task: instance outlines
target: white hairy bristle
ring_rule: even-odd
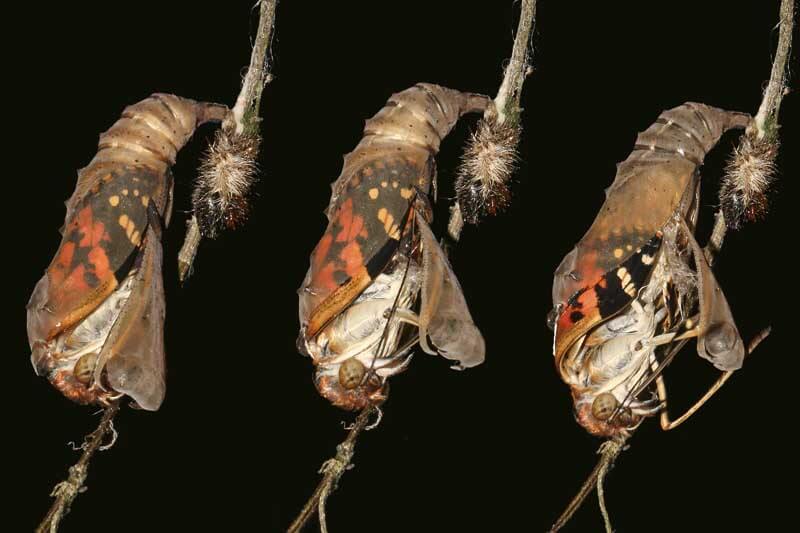
[[[487,214],[495,214],[506,207],[510,199],[508,184],[517,166],[518,158],[517,148],[519,141],[520,130],[518,126],[512,126],[508,121],[501,125],[493,120],[484,119],[479,122],[477,130],[473,133],[464,151],[456,182],[456,194],[463,213],[464,220],[475,225]]]
[[[257,157],[260,139],[241,135],[230,135],[224,131],[220,130],[206,153],[200,166],[193,194],[193,206],[203,234],[208,237],[215,237],[218,232],[225,227],[232,229],[241,223],[246,217],[248,208],[247,201],[252,186],[256,180],[258,170]]]
[[[775,162],[778,150],[778,143],[755,139],[749,135],[745,135],[740,145],[736,148],[732,157],[727,164],[725,175],[720,193],[721,202],[729,227],[737,228],[743,221],[754,221],[763,217],[767,210],[768,204],[767,194],[773,181],[776,168]]]

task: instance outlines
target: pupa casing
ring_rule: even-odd
[[[165,391],[163,328],[165,310],[161,270],[162,262],[161,228],[170,218],[173,182],[170,170],[180,150],[200,123],[222,120],[228,110],[222,105],[201,103],[167,94],[154,95],[125,109],[120,119],[100,137],[98,151],[88,166],[79,171],[76,189],[66,204],[67,212],[58,251],[34,290],[27,307],[27,326],[32,362],[37,373],[45,376],[67,397],[80,403],[103,403],[122,394],[132,397],[141,408],[154,411],[161,405]]]
[[[398,370],[389,354],[400,339],[399,322],[382,317],[394,308],[388,298],[402,299],[408,311],[414,306],[419,290],[428,295],[418,318],[422,321],[420,340],[424,349],[433,351],[424,338],[426,330],[435,344],[438,337],[449,349],[438,352],[471,367],[483,361],[483,340],[473,323],[457,281],[443,253],[435,251],[440,246],[426,230],[432,216],[427,201],[436,178],[435,158],[441,142],[462,114],[482,110],[491,103],[487,97],[464,93],[431,84],[419,84],[391,96],[385,107],[366,122],[362,139],[353,151],[345,156],[342,172],[332,186],[332,197],[326,213],[330,223],[311,255],[311,265],[299,292],[299,311],[301,328],[298,344],[301,351],[311,355],[318,368],[316,383],[319,391],[336,405],[349,409],[358,409],[381,398],[384,378]],[[392,341],[378,340],[387,350],[386,358],[377,353],[374,342],[358,355],[364,367],[374,372],[363,380],[362,386],[346,389],[340,385],[336,369],[350,356],[353,343],[385,336]],[[332,335],[346,318],[351,329],[354,324],[371,326],[358,340],[347,334]],[[442,337],[446,328],[463,328],[463,339],[470,339],[470,347]],[[332,341],[348,337],[348,345],[334,348]],[[445,319],[443,313],[434,310],[451,308],[451,316]],[[382,370],[374,367],[386,363]]]
[[[632,154],[618,166],[615,180],[606,191],[606,199],[589,230],[556,269],[553,288],[554,316],[554,355],[561,377],[571,386],[580,423],[595,434],[612,435],[619,429],[592,418],[590,407],[595,394],[620,388],[618,375],[599,375],[586,370],[594,362],[581,346],[600,344],[601,338],[586,338],[600,326],[629,308],[647,286],[666,245],[684,247],[694,259],[695,281],[687,302],[698,300],[700,311],[696,333],[698,354],[723,370],[735,370],[742,365],[744,349],[726,300],[693,236],[699,205],[699,169],[706,154],[728,129],[745,127],[751,119],[748,115],[727,111],[696,103],[687,103],[661,114],[657,121],[638,136]],[[619,364],[634,365],[632,355],[619,358]],[[658,283],[671,283],[670,271]],[[621,330],[616,335],[631,335],[633,331]],[[597,366],[610,373],[611,367]]]

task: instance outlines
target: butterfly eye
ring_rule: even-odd
[[[93,378],[95,366],[98,358],[98,353],[92,352],[83,355],[77,362],[73,370],[73,376],[81,383],[85,385],[89,384]]]
[[[353,356],[342,363],[339,368],[338,376],[340,385],[347,390],[355,389],[362,381],[366,373],[366,366]]]
[[[610,418],[618,406],[619,403],[614,395],[610,393],[602,393],[596,397],[592,404],[592,415],[599,420],[606,420]]]

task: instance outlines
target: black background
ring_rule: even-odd
[[[197,159],[213,129],[204,127],[181,154],[176,167],[176,212],[165,243],[167,313],[168,396],[157,414],[125,409],[115,423],[120,436],[113,449],[95,457],[88,481],[61,531],[250,530],[277,531],[287,526],[318,481],[317,469],[344,436],[340,422],[352,418],[321,400],[311,383],[311,361],[296,353],[297,305],[295,292],[308,268],[308,256],[326,225],[322,214],[344,154],[358,143],[364,120],[379,110],[390,94],[423,81],[494,95],[511,48],[518,8],[510,2],[281,2],[272,53],[275,81],[264,90],[262,175],[250,223],[240,231],[202,245],[193,279],[181,289],[175,263]],[[587,435],[573,420],[569,395],[553,368],[550,332],[545,328],[553,270],[594,219],[617,163],[629,154],[637,131],[645,129],[661,111],[689,100],[755,113],[776,43],[777,2],[542,2],[539,6],[534,43],[535,72],[526,83],[522,163],[514,188],[514,203],[506,214],[465,232],[451,259],[488,346],[486,364],[462,374],[450,371],[446,361],[421,354],[405,374],[395,377],[380,428],[361,436],[354,467],[328,502],[331,531],[543,531],[553,522],[590,470],[600,441]],[[31,371],[24,325],[24,304],[58,245],[64,201],[74,188],[76,170],[92,159],[98,135],[116,120],[123,107],[158,91],[232,104],[248,59],[258,14],[249,3],[123,2],[92,5],[70,3],[9,9],[5,20],[24,35],[7,44],[6,121],[5,165],[6,253],[6,367],[3,484],[7,491],[2,530],[30,530],[47,511],[49,490],[78,456],[69,447],[97,424],[96,408],[72,405]],[[769,220],[730,235],[716,269],[745,339],[772,323],[773,334],[720,393],[684,426],[664,434],[653,419],[642,426],[606,482],[606,495],[618,531],[774,530],[788,526],[787,487],[795,478],[797,349],[795,343],[798,147],[797,96],[784,102],[780,180]],[[690,404],[716,375],[688,349],[667,374],[673,413]],[[460,149],[475,119],[468,118],[446,139],[439,160],[440,190],[436,229],[441,230]],[[709,229],[717,184],[735,135],[707,157],[704,228]],[[593,495],[566,530],[595,532],[603,526]]]

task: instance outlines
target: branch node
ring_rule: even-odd
[[[260,106],[263,89],[274,78],[269,71],[267,56],[274,28],[277,0],[260,0],[259,24],[248,67],[242,83],[242,88],[229,115],[223,122],[221,131],[206,160],[207,165],[201,171],[201,178],[197,181],[193,198],[194,213],[188,224],[187,233],[179,255],[179,275],[182,282],[190,275],[199,244],[204,235],[213,237],[222,226],[231,229],[244,220],[247,210],[246,197],[255,178],[255,163],[260,142]],[[242,194],[228,194],[238,189]],[[230,150],[219,150],[228,145]]]
[[[82,446],[83,452],[78,462],[70,467],[67,479],[55,485],[50,494],[55,499],[48,512],[36,530],[36,533],[55,533],[58,529],[61,520],[69,511],[73,502],[78,495],[86,490],[84,484],[87,476],[90,461],[96,451],[107,449],[115,443],[117,434],[113,424],[113,418],[119,410],[119,401],[114,401],[107,406],[98,427],[85,438]],[[107,433],[112,433],[112,441],[104,447],[103,442]]]
[[[530,61],[530,36],[535,22],[536,0],[522,0],[519,21],[511,56],[505,68],[502,82],[492,106],[487,107],[481,120],[466,146],[455,185],[457,200],[451,211],[448,233],[455,242],[459,240],[464,223],[477,224],[485,217],[502,211],[510,201],[510,192],[508,184],[517,166],[519,141],[522,129],[520,121],[522,110],[520,102],[524,81],[533,71]]]
[[[380,413],[379,405],[369,405],[361,411],[350,428],[347,436],[344,441],[337,445],[335,456],[325,461],[319,471],[323,478],[292,524],[288,528],[287,533],[299,533],[316,511],[319,515],[320,527],[323,533],[327,531],[325,508],[328,496],[338,488],[338,483],[343,474],[354,466],[351,462],[354,454],[357,440],[360,433],[368,427],[370,419],[374,411]]]

